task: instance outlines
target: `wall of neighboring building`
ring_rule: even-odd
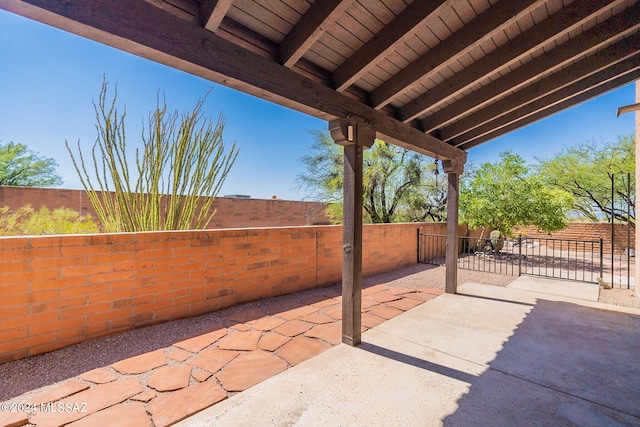
[[[217,197],[213,204],[213,208],[217,211],[209,225],[209,229],[222,228],[291,226],[316,225],[325,225],[330,223],[329,219],[325,214],[325,205],[317,202],[290,201],[275,199],[253,199]],[[84,214],[89,214],[98,219],[95,211],[85,191],[81,190],[73,190],[0,186],[0,206],[9,206],[12,210],[28,204],[37,209],[45,205],[51,209],[62,207],[70,208]]]
[[[524,227],[514,230],[515,235],[521,234],[533,238],[550,238],[572,240],[596,240],[603,239],[603,247],[604,253],[611,254],[611,224],[603,223],[581,222],[579,223],[569,223],[568,227],[562,230],[555,232],[550,235],[546,233],[537,231],[535,227]],[[628,248],[635,249],[635,231],[632,227],[630,234],[630,244],[627,240],[627,224],[615,224],[614,238],[615,254],[623,254]]]
[[[327,285],[340,282],[342,265],[342,226],[312,226],[299,227],[238,229],[25,237],[0,237],[0,363],[53,350],[89,339],[163,321],[196,315],[241,303]],[[417,264],[417,229],[435,234],[444,232],[444,224],[414,224],[365,225],[363,232],[363,273],[368,275]]]

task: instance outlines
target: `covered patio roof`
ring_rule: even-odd
[[[640,3],[636,0],[185,0],[0,0],[1,8],[329,121],[332,138],[345,147],[343,247],[343,341],[353,345],[359,343],[362,266],[362,150],[372,145],[375,137],[441,160],[448,175],[446,292],[456,293],[458,186],[468,149],[571,106],[640,78]]]
[[[91,0],[0,0],[0,7],[34,19],[327,120],[346,119],[374,128],[377,137],[434,157],[464,161],[468,149],[537,120],[640,78],[640,4],[634,0],[444,0],[422,1],[400,0],[131,0],[122,3]]]

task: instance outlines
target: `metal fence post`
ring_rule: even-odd
[[[519,254],[518,261],[518,276],[521,276],[521,272],[522,252],[522,237],[520,234],[518,237]]]
[[[417,241],[416,239],[417,246],[416,244],[417,252],[417,263],[420,263],[420,245],[420,228],[417,228]]]
[[[599,239],[600,249],[600,277],[602,280],[604,275],[603,272],[603,254],[604,250],[603,245],[603,238],[601,238]]]

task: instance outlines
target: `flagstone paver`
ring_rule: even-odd
[[[276,328],[273,330],[283,335],[291,337],[301,334],[305,332],[314,326],[313,324],[296,319],[295,320],[291,320]]]
[[[143,402],[147,402],[156,397],[157,393],[151,390],[147,390],[132,397],[131,396],[131,400]]]
[[[126,403],[108,408],[90,415],[80,420],[67,425],[67,427],[90,427],[107,426],[130,427],[141,427],[150,425],[147,413],[144,407],[143,403],[135,402],[133,403]]]
[[[337,323],[326,324],[322,325],[318,325],[306,332],[304,336],[321,339],[333,345],[337,345],[341,343],[342,331],[342,327],[341,323],[337,322]]]
[[[114,381],[118,378],[115,375],[109,372],[104,369],[99,368],[87,372],[79,376],[81,379],[98,384],[102,384]]]
[[[303,316],[309,315],[315,313],[319,311],[320,308],[306,305],[299,307],[293,309],[278,313],[277,316],[288,320],[292,320],[297,319]]]
[[[421,304],[422,302],[419,301],[414,299],[406,298],[402,298],[402,299],[395,301],[388,302],[387,301],[386,306],[392,307],[405,311],[409,310]]]
[[[189,387],[184,389],[162,395],[152,400],[147,406],[147,410],[152,416],[152,420],[156,427],[164,427],[175,423],[220,401],[227,397],[227,392],[223,389],[214,381],[207,381]]]
[[[370,312],[366,312],[368,313],[363,313],[361,319],[361,324],[367,328],[372,328],[384,322],[387,319],[375,315]]]
[[[182,362],[194,355],[190,352],[179,348],[175,348],[171,350],[171,352],[166,356],[169,358],[173,360],[178,362]]]
[[[227,334],[227,329],[221,326],[213,331],[202,335],[173,344],[174,346],[191,352],[196,353],[211,345],[219,339],[223,337]]]
[[[222,339],[218,341],[217,346],[219,349],[230,350],[240,350],[249,351],[257,349],[258,342],[262,333],[259,331],[249,331],[245,332],[240,332],[230,333]]]
[[[226,350],[214,349],[207,349],[202,352],[190,362],[190,364],[197,367],[213,373],[218,371],[229,362],[239,355],[239,352]]]
[[[325,294],[306,297],[302,302],[288,302],[242,310],[232,314],[200,335],[178,342],[172,346],[129,358],[112,364],[113,372],[107,367],[95,369],[57,385],[28,401],[58,404],[87,402],[87,412],[38,413],[34,414],[12,413],[0,413],[0,427],[25,425],[48,426],[94,427],[103,425],[146,426],[168,426],[224,399],[231,393],[245,390],[342,342],[342,315],[341,298],[328,290]],[[437,289],[416,290],[379,284],[363,290],[362,311],[362,332],[444,293]]]
[[[198,381],[203,382],[210,378],[213,374],[212,373],[205,370],[197,370],[199,371],[192,372],[192,377]]]
[[[421,292],[417,292],[415,293],[405,294],[404,297],[411,299],[417,300],[421,302],[425,302],[430,300],[436,297],[437,295],[429,293]]]
[[[326,309],[323,310],[323,314],[324,314],[331,317],[336,320],[341,320],[342,318],[342,307],[341,305],[339,306]]]
[[[383,284],[379,284],[366,288],[365,287],[362,291],[362,295],[365,296],[370,296],[380,292],[388,291],[388,287]]]
[[[323,301],[316,302],[311,305],[315,307],[322,308],[327,307],[335,305],[340,304],[340,300],[339,300],[335,298],[331,298]]]
[[[287,361],[290,365],[294,366],[319,354],[332,347],[332,345],[322,340],[301,336],[293,339],[276,351],[278,355]]]
[[[281,325],[286,322],[286,320],[278,317],[272,316],[268,316],[251,323],[252,328],[256,330],[264,331],[268,331],[273,329]]]
[[[287,363],[283,360],[271,353],[262,351],[255,351],[242,354],[220,373],[216,375],[222,386],[228,391],[242,391],[271,377],[287,369]]]
[[[21,412],[0,412],[0,426],[7,427],[18,427],[23,426],[29,423],[28,414]]]
[[[65,408],[68,403],[72,409],[75,409],[75,405],[82,405],[85,401],[87,404],[85,408],[80,407],[76,410],[56,412],[39,412],[30,418],[30,423],[35,424],[39,427],[57,427],[75,421],[91,414],[119,403],[143,391],[143,388],[137,379],[133,378],[128,378],[105,384],[101,384],[76,394],[70,397],[57,402],[56,406],[61,405]],[[82,408],[86,411],[82,413]]]
[[[243,323],[231,322],[225,322],[225,326],[226,325],[228,329],[235,331],[245,332],[250,330],[251,328],[247,325]]]
[[[50,403],[70,396],[85,390],[89,388],[89,385],[82,383],[78,381],[72,380],[59,385],[53,388],[48,391],[38,395],[29,401],[36,404],[36,405]]]
[[[401,297],[392,293],[384,292],[380,292],[373,295],[374,299],[379,302],[384,303],[392,301],[399,300]]]
[[[391,293],[392,294],[399,295],[416,292],[416,290],[415,289],[411,289],[404,287],[390,287],[387,292]]]
[[[154,351],[120,361],[111,365],[114,369],[123,374],[139,374],[164,365],[167,363],[164,350],[160,349]]]
[[[148,386],[161,392],[177,390],[183,388],[188,387],[191,374],[191,366],[169,366],[159,368],[153,372],[153,373],[147,384]]]
[[[371,297],[366,297],[368,298],[363,298],[361,304],[361,309],[364,310],[365,310],[374,306],[379,305],[379,302],[374,299]]]
[[[369,313],[382,318],[386,320],[390,319],[403,313],[403,310],[398,309],[393,307],[383,306],[378,306],[372,308]]]
[[[292,339],[288,337],[275,332],[266,332],[261,338],[259,342],[258,347],[263,350],[270,351],[274,351]]]
[[[334,319],[319,313],[314,313],[312,314],[301,317],[300,316],[300,320],[316,324],[323,324],[330,323],[334,322]]]

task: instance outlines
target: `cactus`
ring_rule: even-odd
[[[496,253],[500,252],[504,245],[504,239],[503,239],[499,230],[495,230],[490,233],[490,238],[492,246]]]

